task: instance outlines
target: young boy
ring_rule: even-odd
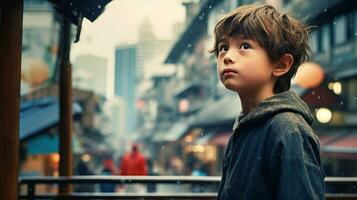
[[[294,92],[289,90],[291,79],[295,74],[299,65],[308,59],[310,52],[310,48],[308,44],[308,29],[290,15],[278,12],[274,7],[267,5],[246,5],[238,8],[219,21],[215,28],[215,44],[212,51],[217,57],[218,71],[220,79],[226,88],[237,93],[241,100],[243,111],[237,118],[233,128],[233,134],[229,141],[223,163],[223,175],[218,194],[218,199],[223,200],[301,200],[307,200],[324,199],[325,188],[324,181],[324,173],[321,165],[319,151],[319,141],[312,129],[313,116],[308,107]]]

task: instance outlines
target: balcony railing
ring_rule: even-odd
[[[172,200],[181,199],[186,200],[190,199],[213,200],[217,197],[217,192],[202,192],[198,193],[188,192],[166,193],[99,193],[95,192],[91,193],[87,193],[83,192],[77,193],[60,194],[54,193],[44,193],[36,194],[36,186],[41,184],[52,185],[93,184],[113,183],[114,184],[171,184],[182,185],[187,184],[205,186],[214,186],[210,188],[217,188],[221,177],[216,176],[212,177],[176,176],[72,176],[70,177],[24,177],[19,179],[20,186],[27,186],[27,194],[19,194],[19,199],[25,199],[29,200],[40,199],[64,199],[68,200],[75,199],[129,199],[152,200]],[[327,186],[343,186],[357,188],[357,177],[327,177],[325,180]],[[357,193],[345,194],[332,194],[326,193],[326,200],[337,200],[357,199]]]

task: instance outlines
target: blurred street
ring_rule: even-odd
[[[237,116],[242,112],[242,104],[237,94],[226,89],[220,81],[217,72],[216,56],[208,51],[213,48],[215,24],[225,15],[240,5],[255,3],[268,3],[283,11],[290,12],[311,27],[310,35],[312,52],[312,59],[302,64],[291,83],[291,88],[309,107],[314,116],[313,129],[320,140],[321,160],[326,177],[352,178],[357,176],[357,1],[339,0],[267,0],[263,1],[247,0],[139,0],[96,1],[66,0],[61,3],[56,0],[23,0],[22,26],[17,24],[21,34],[16,40],[20,46],[15,46],[6,38],[15,37],[14,32],[5,32],[13,18],[6,17],[10,11],[3,11],[8,4],[0,3],[1,68],[8,66],[18,66],[17,74],[9,75],[9,70],[2,71],[4,98],[11,94],[19,100],[14,101],[15,107],[9,107],[13,101],[2,101],[1,146],[16,140],[18,146],[12,151],[2,147],[3,158],[19,154],[19,160],[11,163],[18,170],[18,178],[76,176],[170,176],[221,177],[227,142],[233,133],[232,128]],[[135,185],[110,183],[76,184],[67,191],[96,193],[216,193],[219,186],[215,183],[206,187],[196,183],[188,184],[162,184],[147,183]],[[357,184],[327,184],[326,194],[357,194]],[[62,189],[55,184],[41,184],[36,187],[36,193],[56,193]],[[18,86],[8,83],[11,77],[19,79],[20,94],[13,93]],[[23,184],[18,188],[18,194],[26,194],[29,190]],[[19,133],[15,137],[7,140],[13,133]]]

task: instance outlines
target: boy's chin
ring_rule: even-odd
[[[230,84],[224,84],[225,88],[231,91],[235,92],[239,92],[241,90],[238,86]]]

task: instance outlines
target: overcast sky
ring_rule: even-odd
[[[131,44],[137,42],[138,26],[142,23],[145,18],[149,18],[150,22],[152,23],[155,34],[160,38],[172,38],[172,33],[173,25],[178,22],[183,22],[185,17],[185,10],[182,4],[182,0],[114,0],[106,6],[106,10],[104,12],[97,20],[92,23],[84,19],[81,35],[81,40],[76,44],[72,44],[72,62],[74,62],[76,56],[84,54],[91,54],[108,58],[108,70],[111,77],[109,77],[109,89],[112,93],[113,88],[114,60],[114,50],[116,45],[124,43]]]

